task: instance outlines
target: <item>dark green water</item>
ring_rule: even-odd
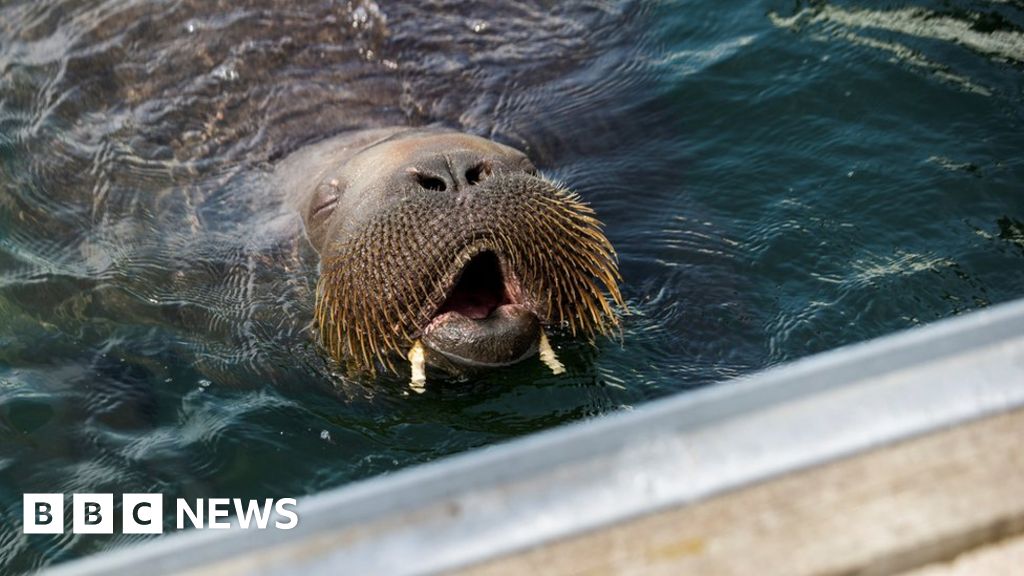
[[[162,492],[171,497],[296,497],[639,404],[811,354],[1024,296],[1024,2],[620,2],[504,4],[327,2],[94,2],[0,2],[0,572],[21,572],[131,541],[129,536],[21,535],[21,495],[25,492]],[[436,122],[526,148],[543,172],[578,190],[599,212],[619,253],[630,308],[621,342],[554,340],[570,373],[556,378],[534,361],[465,381],[437,383],[421,396],[408,396],[401,378],[354,383],[330,371],[307,334],[317,262],[266,177],[277,158],[305,142],[356,127]]]

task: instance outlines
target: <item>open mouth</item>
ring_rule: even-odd
[[[516,298],[512,279],[505,274],[499,257],[494,251],[484,251],[473,257],[463,268],[447,296],[423,331],[422,343],[451,362],[466,366],[496,366],[507,365],[523,359],[536,351],[541,332],[540,321],[536,314]]]
[[[498,257],[493,251],[486,251],[472,258],[460,274],[456,283],[436,313],[434,318],[453,312],[474,320],[486,319],[500,306],[513,303],[503,275]]]

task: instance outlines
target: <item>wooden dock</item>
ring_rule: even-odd
[[[803,576],[904,574],[918,576],[1024,574],[1024,411],[1018,410],[902,442],[735,491],[702,502],[658,512],[480,564],[457,573],[466,575],[495,576],[530,574],[755,575]]]

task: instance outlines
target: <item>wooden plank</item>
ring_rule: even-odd
[[[1000,575],[1012,576],[1024,573],[1024,535],[995,543],[966,553],[949,562],[934,564],[904,574],[901,576],[969,576]]]
[[[458,573],[491,576],[515,574],[773,575],[858,575],[891,574],[954,558],[963,552],[1024,532],[1024,410],[1017,410],[871,451],[692,504],[659,512],[471,567]]]

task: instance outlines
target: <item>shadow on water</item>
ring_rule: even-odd
[[[172,497],[294,497],[612,411],[814,353],[1021,296],[1024,283],[1024,106],[1024,8],[1013,2],[904,2],[881,8],[857,2],[647,2],[415,3],[253,1],[240,3],[51,0],[6,2],[0,8],[0,564],[6,573],[23,571],[119,545],[134,537],[25,536],[20,533],[22,492],[162,492]],[[433,385],[422,395],[410,394],[401,377],[354,381],[340,375],[318,355],[308,333],[317,260],[268,177],[274,161],[305,143],[357,127],[439,123],[524,148],[544,172],[579,191],[598,211],[620,256],[629,308],[621,340],[553,339],[569,374],[556,378],[536,362]]]

